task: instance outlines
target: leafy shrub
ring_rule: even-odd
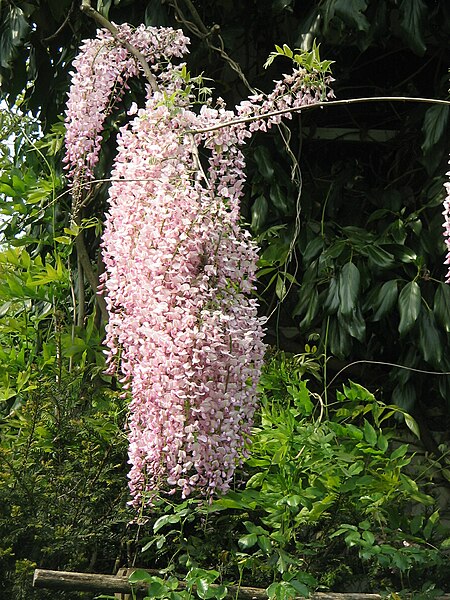
[[[269,360],[260,383],[262,395],[259,423],[255,428],[251,456],[246,461],[235,489],[209,505],[194,499],[182,502],[160,500],[157,515],[152,515],[153,535],[142,539],[144,557],[174,573],[198,566],[214,568],[223,575],[223,580],[267,587],[269,596],[279,600],[317,588],[330,588],[342,591],[418,588],[424,580],[444,583],[447,563],[445,535],[432,496],[424,492],[426,481],[416,481],[409,447],[397,438],[398,432],[392,427],[394,417],[400,412],[414,431],[417,424],[396,406],[384,404],[361,385],[349,381],[328,405],[318,393],[309,391],[313,384],[307,377],[319,378],[322,366],[311,353],[291,358],[280,353]]]
[[[3,574],[0,585],[4,595],[14,585],[16,598],[30,598],[30,569],[25,573],[24,566],[69,570],[102,570],[111,571],[120,551],[121,540],[125,534],[129,515],[126,509],[127,491],[124,484],[126,476],[126,439],[121,431],[123,423],[123,406],[116,396],[97,391],[94,386],[80,385],[80,381],[65,381],[63,387],[43,380],[38,389],[29,394],[24,406],[0,421],[0,563]],[[40,592],[38,597],[45,597],[45,592]]]

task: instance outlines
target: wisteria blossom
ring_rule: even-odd
[[[65,160],[69,177],[76,183],[80,184],[82,180],[92,178],[94,168],[98,161],[104,121],[128,88],[128,79],[137,76],[142,68],[139,63],[109,31],[99,30],[96,38],[85,41],[80,48],[80,52],[73,62],[72,80],[66,110],[66,153]],[[150,65],[157,70],[160,61],[169,61],[171,57],[181,57],[187,50],[188,40],[181,31],[168,28],[147,28],[143,25],[135,29],[125,24],[118,27],[122,39],[128,42],[141,52]]]
[[[444,202],[444,209],[443,213],[444,217],[444,235],[447,248],[447,254],[445,264],[450,265],[450,171],[446,173],[448,180],[444,184],[446,195]],[[450,266],[446,276],[447,283],[450,283]]]
[[[117,158],[112,176],[114,181],[110,191],[110,204],[103,241],[107,278],[105,283],[110,320],[106,329],[111,360],[121,350],[121,371],[132,395],[130,410],[130,486],[135,503],[139,504],[143,493],[150,494],[163,485],[177,486],[185,496],[194,488],[202,489],[208,494],[227,489],[248,437],[256,404],[255,388],[264,353],[262,324],[257,315],[256,301],[247,295],[253,288],[257,253],[247,234],[239,227],[237,214],[198,175],[189,137],[180,144],[180,130],[191,128],[195,116],[189,111],[178,111],[172,116],[170,110],[160,104],[157,94],[119,136]],[[227,185],[229,199],[235,193],[232,179],[220,189]]]
[[[240,225],[240,202],[245,181],[245,161],[241,148],[253,133],[279,123],[280,116],[267,117],[267,112],[291,106],[295,108],[319,100],[323,90],[303,86],[303,72],[299,69],[276,84],[273,94],[252,96],[231,112],[220,99],[213,108],[211,99],[196,112],[191,108],[192,98],[179,66],[174,66],[167,57],[183,55],[187,40],[180,32],[120,26],[121,35],[146,55],[158,80],[159,92],[148,88],[145,107],[132,106],[130,123],[119,131],[102,246],[106,270],[102,284],[109,315],[106,340],[110,373],[119,368],[121,383],[131,396],[128,425],[131,492],[134,506],[150,503],[159,492],[180,490],[184,498],[195,488],[208,496],[229,489],[236,467],[246,454],[254,414],[257,404],[256,387],[264,357],[263,323],[254,297],[257,250],[248,233]],[[94,41],[86,42],[77,61],[67,110],[67,168],[74,182],[90,175],[98,158],[103,122],[119,87],[139,71],[135,59],[104,31]],[[252,117],[252,123],[229,124],[237,117]],[[203,131],[218,125],[217,131]]]

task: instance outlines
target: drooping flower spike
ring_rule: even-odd
[[[131,396],[129,421],[130,489],[135,507],[151,502],[159,492],[181,490],[183,497],[198,489],[207,496],[228,490],[236,468],[247,451],[252,421],[257,404],[256,387],[264,358],[263,321],[258,315],[256,301],[253,297],[258,252],[248,233],[240,225],[240,202],[245,181],[245,161],[241,148],[255,131],[264,130],[279,122],[280,116],[264,117],[268,112],[288,106],[296,107],[319,100],[321,91],[302,85],[303,72],[298,70],[277,84],[270,97],[254,96],[241,103],[234,111],[227,110],[222,101],[213,109],[211,99],[197,112],[191,109],[192,93],[183,79],[181,67],[174,66],[167,58],[185,53],[187,40],[181,32],[139,28],[139,36],[126,25],[118,30],[150,60],[161,90],[155,93],[148,89],[145,108],[132,107],[133,120],[119,131],[102,246],[106,269],[103,283],[109,315],[106,340],[110,373],[119,367],[122,383]],[[122,85],[140,69],[132,57],[105,32],[99,32],[97,39],[85,44],[77,61],[67,110],[67,167],[76,187],[82,177],[90,177],[99,155],[102,128],[111,100],[104,101],[118,83]],[[105,46],[117,53],[122,67],[108,71]],[[262,117],[249,123],[227,124],[238,116]],[[196,134],[192,132],[223,124],[219,130]],[[82,126],[83,144],[76,140]],[[200,148],[205,167],[199,163]],[[89,116],[82,125],[84,111]]]

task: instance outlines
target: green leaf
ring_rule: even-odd
[[[267,248],[263,253],[260,259],[262,265],[266,266],[268,264],[277,263],[281,265],[285,263],[289,252],[289,245],[280,239],[275,239]]]
[[[421,311],[420,315],[419,324],[419,346],[425,361],[438,368],[442,358],[443,347],[439,332],[436,327],[434,315],[429,309]]]
[[[417,423],[413,417],[407,413],[404,413],[404,416],[405,422],[407,426],[414,435],[419,439],[421,439],[420,431],[419,427]]]
[[[309,588],[303,583],[298,581],[297,579],[293,579],[289,581],[289,586],[292,587],[295,592],[297,592],[298,596],[305,598],[309,596],[310,592]]]
[[[418,55],[423,56],[426,51],[426,47],[424,39],[423,30],[424,23],[428,10],[426,6],[422,0],[402,0],[399,8],[400,12],[400,34],[407,45]]]
[[[311,300],[311,297],[315,289],[315,285],[311,283],[307,283],[302,285],[299,291],[300,298],[292,312],[293,317],[300,316],[306,313]]]
[[[343,328],[354,338],[363,343],[365,336],[366,330],[366,326],[365,321],[363,318],[361,310],[358,305],[352,312],[350,316],[344,316],[339,309],[338,314],[338,319],[341,319],[340,323]]]
[[[324,239],[320,236],[315,236],[307,244],[305,249],[302,253],[302,257],[304,264],[308,264],[320,254],[322,250],[324,245]]]
[[[299,328],[302,330],[307,329],[311,324],[318,311],[319,305],[319,297],[318,292],[316,287],[314,287],[309,297],[309,301],[307,305],[307,308],[305,316],[299,324]]]
[[[394,262],[394,256],[389,252],[378,246],[374,245],[368,245],[364,249],[364,253],[368,256],[370,261],[377,266],[381,268],[388,268],[392,266]]]
[[[447,105],[433,105],[426,111],[422,130],[424,136],[424,140],[421,147],[423,152],[425,154],[433,150],[435,146],[440,140],[446,130],[449,118],[450,107]]]
[[[293,57],[293,52],[290,47],[285,44],[283,46],[283,51],[286,57],[291,58]]]
[[[276,283],[276,287],[275,291],[277,296],[280,301],[283,301],[287,293],[286,280],[279,274],[277,277]]]
[[[112,0],[97,0],[97,10],[101,15],[107,19],[109,18],[109,12],[112,2]]]
[[[402,245],[398,244],[391,244],[393,245],[388,245],[389,251],[394,255],[395,259],[401,262],[406,263],[414,263],[417,259],[417,254],[411,249]]]
[[[69,245],[73,244],[74,241],[73,238],[71,238],[67,236],[60,236],[58,237],[54,237],[53,239],[54,241],[62,244]]]
[[[0,183],[0,193],[5,195],[5,196],[13,198],[19,196],[19,195],[15,189],[8,184],[4,183]]]
[[[266,536],[258,536],[258,544],[261,550],[266,554],[270,554],[272,547],[270,539]]]
[[[252,206],[251,211],[251,226],[254,231],[259,232],[265,224],[267,218],[268,210],[268,203],[265,197],[261,194],[255,201]]]
[[[337,258],[341,255],[345,248],[346,248],[347,244],[345,240],[339,240],[327,248],[324,252],[324,259],[333,258]]]
[[[181,519],[182,518],[178,515],[163,515],[162,517],[158,518],[154,524],[153,529],[154,533],[156,533],[163,527],[168,524],[173,524],[178,523]]]
[[[214,590],[211,590],[209,581],[205,579],[201,578],[196,580],[196,588],[197,594],[202,600],[206,600],[206,599],[211,597],[210,592],[212,591],[214,596]]]
[[[396,567],[402,572],[407,570],[410,568],[410,564],[408,558],[398,552],[397,552],[392,555],[392,559]]]
[[[368,31],[370,27],[370,24],[365,15],[363,14],[366,9],[368,4],[368,0],[335,0],[334,7],[335,13],[346,23],[351,27],[360,31]]]
[[[396,385],[392,393],[392,403],[396,405],[405,410],[411,410],[414,405],[416,401],[417,395],[415,387],[410,381],[406,381],[406,383],[400,383]]]
[[[266,593],[269,599],[271,600],[274,598],[278,598],[278,589],[281,585],[277,582],[273,582],[266,590]]]
[[[151,598],[160,598],[166,596],[168,590],[163,581],[154,580],[149,583],[147,591],[147,595]]]
[[[376,446],[377,442],[377,434],[375,430],[371,424],[365,419],[364,420],[364,437],[366,441],[369,445],[373,447]]]
[[[244,525],[249,533],[254,533],[258,535],[267,535],[269,532],[267,530],[260,526],[254,524],[253,522],[249,521],[244,521]]]
[[[142,569],[136,569],[128,578],[129,583],[148,582],[154,581],[155,580],[155,576],[153,576],[146,571]],[[163,582],[162,578],[159,582]]]
[[[273,161],[269,151],[266,146],[259,146],[255,148],[253,155],[259,171],[262,176],[266,179],[271,180],[274,174]]]
[[[390,460],[395,460],[401,458],[403,458],[406,454],[408,450],[408,445],[406,444],[402,444],[402,445],[395,449],[390,456]]]
[[[373,545],[375,541],[375,536],[369,531],[367,530],[362,533],[362,539],[366,541],[369,545]]]
[[[375,301],[373,309],[374,313],[372,320],[377,321],[381,320],[388,312],[390,312],[394,305],[398,295],[398,287],[397,280],[391,280],[386,282],[382,285]]]
[[[435,510],[429,518],[423,530],[423,534],[425,539],[428,540],[430,537],[432,532],[435,527],[436,524],[439,520],[439,510]]]
[[[253,547],[258,542],[258,538],[256,534],[255,533],[251,533],[243,536],[238,540],[238,544],[243,550]]]
[[[12,6],[5,10],[6,14],[3,20],[0,37],[0,65],[5,68],[9,68],[12,61],[16,57],[17,48],[21,46],[24,38],[29,29],[29,26],[22,9],[17,6],[11,5]]]
[[[360,274],[358,269],[354,263],[349,262],[344,265],[341,271],[339,278],[339,286],[340,312],[345,316],[350,316],[355,307],[357,298],[359,293],[360,281]]]
[[[450,333],[450,285],[445,283],[440,282],[437,288],[434,299],[434,312],[437,322],[444,328],[447,333]]]
[[[416,515],[411,519],[410,524],[410,531],[412,535],[416,535],[421,529],[423,526],[424,519],[424,515]]]
[[[274,207],[280,211],[282,215],[287,215],[289,212],[288,200],[286,194],[276,182],[275,182],[271,184],[269,195],[271,200]]]
[[[352,346],[351,339],[346,330],[341,327],[338,319],[334,317],[330,317],[329,324],[328,339],[332,355],[333,353],[338,358],[342,359],[346,357],[350,351]]]
[[[223,600],[228,594],[228,589],[226,586],[222,585],[216,585],[215,587],[211,589],[211,592],[213,592],[213,596],[209,596],[215,598],[218,600]]]
[[[400,324],[399,322],[398,330],[401,336],[411,330],[415,323],[419,314],[421,306],[421,294],[419,286],[415,281],[411,281],[404,286],[399,296],[398,302],[400,317]]]
[[[327,314],[334,314],[338,311],[339,305],[339,286],[337,278],[333,277],[330,281],[328,290],[327,295],[323,304],[323,308]]]
[[[388,448],[388,440],[384,435],[380,433],[378,436],[377,443],[378,448],[383,452],[387,452],[386,451]]]
[[[306,381],[300,381],[298,385],[287,386],[287,390],[292,397],[296,407],[302,415],[310,415],[314,408],[314,406],[310,398],[310,393],[307,387]]]

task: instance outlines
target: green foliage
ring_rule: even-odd
[[[4,595],[12,584],[16,587],[16,598],[29,597],[30,577],[22,580],[18,569],[21,564],[30,560],[41,567],[87,569],[93,560],[100,566],[110,564],[115,560],[129,517],[125,509],[126,491],[124,487],[126,440],[121,432],[123,424],[123,408],[119,399],[99,388],[76,379],[52,383],[41,376],[38,388],[28,390],[25,404],[0,420],[0,533],[1,539],[0,558],[2,577],[0,589]]]
[[[67,221],[56,205],[56,191],[61,182],[52,162],[60,149],[61,128],[56,126],[48,136],[37,141],[35,123],[24,118],[23,126],[15,131],[14,143],[5,149],[0,178],[3,241],[0,250],[0,538],[0,595],[25,600],[31,597],[48,598],[47,592],[31,592],[31,574],[35,567],[86,569],[92,564],[109,569],[118,555],[129,517],[126,508],[126,439],[122,431],[126,413],[124,402],[111,387],[111,378],[103,375],[105,363],[101,343],[103,332],[94,311],[78,320],[80,306],[75,299],[84,285],[72,270],[71,244],[59,243],[58,236]],[[16,123],[16,117],[7,112],[6,124]]]
[[[255,159],[256,174],[252,192],[256,200],[252,210],[252,225],[262,246],[260,265],[260,293],[267,303],[267,313],[272,316],[269,326],[274,337],[296,341],[299,349],[309,334],[319,333],[334,357],[350,362],[364,359],[381,361],[442,373],[450,370],[447,356],[449,321],[446,285],[443,281],[440,203],[443,199],[443,188],[438,178],[426,185],[416,197],[408,195],[410,186],[383,191],[382,186],[390,186],[388,181],[373,180],[368,175],[362,158],[348,157],[341,159],[325,156],[333,161],[330,167],[322,163],[319,168],[324,179],[310,179],[308,174],[303,176],[303,194],[300,201],[303,218],[299,228],[294,227],[292,216],[295,210],[297,190],[286,174],[275,150],[266,150],[264,155],[273,172],[269,190],[265,192],[257,177],[263,173],[259,158]],[[409,370],[401,373],[393,368],[379,369],[378,377],[384,377],[383,399],[387,402],[393,401],[404,408],[417,410],[420,398],[432,388],[444,415],[448,414],[448,382],[444,377],[426,378]],[[283,193],[283,202],[274,202],[272,190],[278,187]],[[385,164],[385,160],[375,147],[372,160]],[[405,387],[406,382],[414,382],[415,398]],[[280,300],[284,304],[273,310]]]
[[[104,364],[100,333],[95,326],[93,314],[82,329],[71,324],[70,288],[72,284],[63,253],[31,256],[22,246],[3,250],[0,254],[0,303],[2,314],[0,326],[0,569],[2,573],[0,593],[6,596],[13,588],[15,599],[30,598],[30,565],[86,569],[93,560],[100,566],[114,562],[129,516],[126,511],[126,439],[122,432],[126,409],[118,394],[110,389],[110,379],[102,375]]]
[[[133,600],[135,600],[137,594],[136,589],[139,585],[140,598],[142,595],[141,587],[146,585],[147,591],[142,600],[150,600],[154,599],[167,600],[189,600],[192,598],[198,598],[201,600],[212,600],[210,599],[223,600],[226,596],[228,591],[226,587],[215,582],[220,576],[219,572],[211,569],[207,570],[195,567],[192,567],[187,573],[181,582],[176,576],[169,576],[164,579],[156,575],[153,575],[142,569],[137,569],[133,571],[128,580],[132,587],[132,592]],[[97,598],[113,598],[115,597],[102,595]]]
[[[285,43],[282,47],[275,45],[276,51],[271,52],[263,68],[268,68],[277,57],[286,57],[292,60],[296,68],[302,68],[306,71],[305,80],[305,86],[308,86],[310,79],[310,73],[314,78],[314,82],[320,81],[322,85],[323,100],[326,98],[326,91],[327,87],[324,79],[331,74],[330,66],[335,61],[327,60],[321,60],[319,51],[319,47],[314,40],[311,51],[297,49],[293,51]]]
[[[262,402],[254,432],[251,456],[245,460],[240,486],[209,505],[195,499],[167,501],[160,499],[152,514],[153,534],[142,538],[143,558],[153,566],[157,564],[170,576],[207,566],[227,584],[237,581],[266,588],[270,598],[285,599],[295,594],[305,595],[318,588],[344,591],[416,588],[425,579],[436,584],[445,581],[447,532],[441,523],[439,511],[427,489],[427,481],[416,478],[408,445],[398,440],[394,423],[399,410],[395,405],[385,405],[364,387],[351,381],[337,392],[336,400],[328,404],[319,393],[310,391],[319,384],[323,365],[315,347],[294,358],[278,353],[269,359],[260,383]],[[412,431],[418,431],[414,420],[403,412]],[[160,581],[158,589],[169,597],[174,590],[167,590]]]
[[[409,588],[425,599],[437,596],[448,566],[449,536],[433,501],[439,483],[448,481],[449,377],[424,375],[390,366],[373,365],[360,371],[353,361],[372,360],[439,372],[449,371],[450,289],[443,281],[441,226],[442,183],[448,156],[448,108],[435,106],[374,104],[305,112],[283,134],[256,138],[246,153],[250,170],[243,214],[261,246],[260,297],[269,319],[268,340],[297,353],[296,359],[281,355],[270,358],[261,385],[263,404],[256,424],[253,450],[237,479],[235,490],[209,507],[196,499],[161,499],[147,523],[127,527],[125,441],[121,431],[126,409],[111,378],[103,375],[102,326],[73,247],[81,232],[93,265],[97,262],[107,183],[93,187],[79,225],[70,222],[70,199],[65,190],[60,160],[64,133],[62,115],[72,61],[81,39],[91,36],[96,28],[71,0],[40,2],[0,2],[0,71],[2,99],[20,109],[0,111],[0,233],[0,548],[1,596],[20,598],[58,598],[57,594],[29,590],[32,567],[111,571],[115,559],[131,561],[135,535],[141,536],[142,562],[168,570],[161,576],[146,575],[150,597],[182,598],[188,578],[193,596],[215,597],[215,583],[252,583],[266,587],[271,598],[282,600],[318,587],[352,591]],[[278,0],[249,4],[207,0],[195,3],[196,12],[175,2],[98,1],[100,11],[117,23],[182,26],[192,39],[189,67],[181,75],[198,85],[198,72],[214,76],[217,94],[234,106],[247,92],[246,79],[254,89],[270,90],[272,78],[280,77],[288,60],[327,75],[332,59],[337,98],[394,94],[448,98],[447,51],[449,11],[446,1],[426,6],[423,0],[334,0],[310,1]],[[143,92],[135,84],[107,127],[98,178],[107,177],[116,130],[126,119],[126,107]],[[403,423],[423,440],[430,460],[423,465],[424,478],[403,438]],[[356,382],[342,386],[341,376],[327,387],[320,380],[342,370]],[[317,141],[316,128],[340,128],[335,139]],[[387,128],[388,142],[374,142],[371,132]],[[321,345],[304,353],[305,341],[320,334]],[[285,42],[269,55],[270,71],[260,67],[278,40]],[[356,141],[346,142],[345,128],[359,132]]]
[[[420,55],[424,54],[426,50],[426,46],[423,34],[424,27],[427,10],[425,3],[421,0],[403,0],[400,4],[400,34],[404,40],[414,52]]]

